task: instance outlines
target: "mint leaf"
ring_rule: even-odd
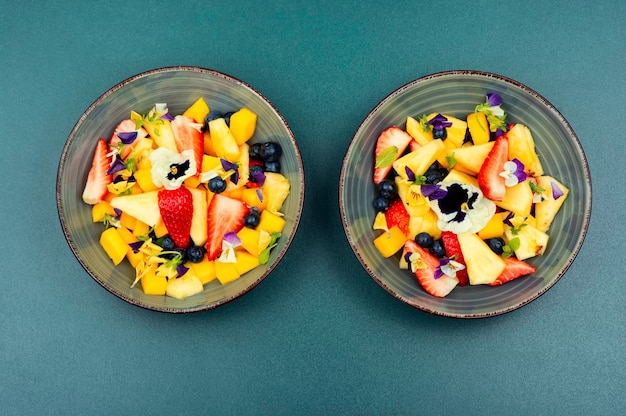
[[[502,257],[506,258],[510,257],[514,255],[515,250],[519,249],[520,245],[520,241],[519,238],[514,238],[509,241],[508,245],[503,246],[503,250]]]
[[[261,252],[259,255],[259,264],[266,264],[269,260],[270,251],[275,247],[278,245],[277,241],[280,237],[282,233],[276,232],[271,233],[271,237],[269,245],[263,250]]]
[[[385,168],[391,165],[395,161],[399,151],[398,147],[394,146],[390,146],[384,150],[377,156],[376,161],[375,168]]]
[[[455,166],[456,162],[456,157],[455,159],[454,154],[453,154],[446,156],[446,159],[448,163],[449,167],[449,169],[451,169]]]
[[[545,188],[541,187],[533,181],[529,181],[529,185],[532,192],[536,194],[539,194],[545,192]]]

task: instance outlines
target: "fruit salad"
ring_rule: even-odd
[[[383,131],[377,139],[373,180],[375,188],[373,229],[381,232],[372,242],[384,258],[398,257],[399,268],[411,271],[426,292],[436,297],[446,297],[456,286],[475,285],[497,286],[532,273],[537,269],[528,260],[545,253],[549,240],[548,230],[569,192],[567,187],[545,172],[537,153],[531,130],[523,124],[507,122],[501,98],[497,93],[487,93],[485,102],[478,104],[465,120],[445,114],[434,113],[415,118],[407,117],[405,130],[393,125]]]
[[[127,119],[120,121],[108,141],[101,137],[97,142],[82,199],[91,206],[93,222],[105,224],[99,242],[115,266],[126,260],[135,270],[135,276],[128,276],[131,287],[140,286],[144,293],[183,299],[203,291],[205,285],[215,281],[224,284],[232,282],[251,270],[268,262],[270,251],[276,246],[286,222],[280,210],[290,191],[290,182],[281,172],[282,147],[274,141],[252,143],[257,124],[257,114],[244,107],[228,113],[212,112],[204,98],[200,97],[180,115],[171,115],[166,103],[157,103],[145,115],[132,111]]]

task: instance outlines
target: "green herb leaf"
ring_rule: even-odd
[[[261,252],[259,255],[259,264],[266,264],[269,260],[270,251],[275,247],[278,245],[277,241],[280,237],[282,233],[276,232],[271,233],[271,237],[269,245],[263,250]]]
[[[530,188],[533,193],[538,194],[545,192],[545,189],[542,187],[538,186],[535,182],[531,180],[529,183]]]
[[[517,235],[521,230],[523,228],[529,224],[523,223],[517,227],[513,227],[512,226],[511,231],[513,235]],[[519,240],[518,238],[513,240],[518,240],[518,244],[519,244]]]
[[[376,159],[375,168],[385,168],[391,165],[395,161],[399,151],[398,147],[394,146],[390,146],[380,153]]]
[[[430,124],[426,124],[426,123],[428,120],[428,115],[424,114],[418,120],[424,133],[427,133],[431,131],[432,127]]]
[[[426,182],[427,178],[423,175],[419,175],[421,176],[417,176],[414,182],[414,183],[418,185],[422,185],[426,184]]]
[[[450,169],[454,168],[454,167],[456,163],[456,159],[454,156],[454,154],[451,154],[447,156],[446,155],[446,159],[448,163]]]

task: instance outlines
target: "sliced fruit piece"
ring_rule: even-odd
[[[478,176],[479,187],[485,196],[493,201],[502,201],[506,193],[505,178],[499,175],[504,170],[504,165],[508,159],[508,138],[504,135],[497,138],[492,149],[487,156],[480,169]]]
[[[104,139],[100,138],[97,143],[93,156],[92,163],[83,193],[82,198],[85,203],[93,205],[103,200],[108,192],[107,185],[111,183],[113,176],[107,173],[110,166],[110,160],[107,156],[108,151],[108,147]]]
[[[452,232],[448,231],[443,231],[441,237],[446,252],[446,256],[453,259],[457,262],[465,266],[465,262],[461,248],[456,234]],[[468,284],[469,280],[467,270],[466,268],[461,270],[457,270],[456,275],[460,286],[464,286]]]
[[[498,286],[515,279],[519,277],[525,276],[533,273],[536,271],[536,267],[514,257],[509,257],[504,259],[505,263],[505,269],[495,281],[489,284],[491,286]]]
[[[488,143],[477,145],[465,146],[451,151],[447,154],[453,156],[456,162],[454,168],[460,171],[474,176],[478,175],[479,171],[487,156],[494,146],[494,142],[488,142]]]
[[[231,191],[237,189],[243,189],[244,185],[249,181],[249,146],[247,143],[243,143],[240,147],[240,159],[236,162],[237,168],[237,183],[234,182],[234,176],[231,176],[229,182],[228,180],[226,191]]]
[[[169,120],[157,117],[155,113],[156,111],[154,106],[144,120],[143,126],[158,146],[166,148],[174,152],[178,151],[171,125]]]
[[[267,199],[262,188],[246,188],[242,189],[241,196],[241,200],[251,207],[255,207],[262,211],[262,210],[266,209],[267,203]]]
[[[158,191],[152,191],[131,195],[117,196],[110,201],[111,206],[129,214],[138,220],[143,222],[151,227],[155,227],[160,220],[161,216],[158,205]]]
[[[404,203],[399,199],[395,199],[391,204],[389,208],[385,213],[385,218],[387,223],[387,227],[390,228],[396,225],[407,237],[409,232],[409,224],[410,216],[405,207]]]
[[[396,160],[392,165],[395,171],[404,179],[409,179],[406,167],[412,172],[415,177],[422,175],[425,173],[429,166],[433,164],[446,149],[442,140],[436,139],[421,147],[415,151],[408,154]]]
[[[416,253],[420,258],[415,262],[415,268],[414,273],[418,281],[425,291],[433,296],[442,298],[448,295],[459,283],[458,279],[445,275],[435,278],[435,272],[439,267],[440,263],[438,259],[426,250],[418,245],[412,240],[408,240],[404,246],[406,253]]]
[[[112,216],[113,218],[116,214],[113,208],[108,201],[102,201],[97,203],[92,206],[92,222],[101,222],[105,219],[106,215]]]
[[[257,114],[245,107],[243,107],[230,116],[230,128],[231,132],[235,138],[236,142],[240,145],[248,141],[255,134],[257,119]]]
[[[202,164],[204,152],[204,135],[202,131],[202,124],[196,123],[193,119],[179,115],[170,123],[179,154],[186,150],[193,150],[197,169],[195,175],[199,175]]]
[[[450,169],[448,175],[441,182],[459,182],[464,184],[471,185],[477,188],[479,188],[478,182],[476,178],[455,168]]]
[[[118,232],[116,228],[112,227],[103,231],[100,237],[99,242],[106,253],[115,265],[119,265],[125,257],[129,248],[127,244]]]
[[[141,282],[142,288],[144,293],[148,295],[165,295],[168,284],[166,276],[162,274],[156,274],[154,269],[149,271],[141,278]]]
[[[441,114],[446,117],[448,122],[452,123],[452,126],[446,128],[447,134],[446,140],[455,148],[461,147],[465,139],[467,128],[467,122],[449,115]],[[429,119],[437,115],[437,113],[433,113],[429,118]]]
[[[529,183],[532,179],[528,179],[511,187],[506,187],[504,197],[499,201],[494,201],[497,206],[505,210],[513,212],[522,216],[529,216],[533,205],[533,193]]]
[[[259,224],[256,229],[262,230],[270,234],[276,232],[280,233],[284,228],[286,224],[286,220],[282,217],[266,209],[261,212]]]
[[[208,105],[203,97],[199,97],[191,106],[184,111],[183,116],[193,119],[197,123],[203,123],[205,117],[209,114],[210,110]]]
[[[407,238],[405,233],[396,226],[389,228],[389,232],[384,232],[376,238],[374,240],[374,245],[383,257],[387,258],[392,256],[402,248]]]
[[[159,188],[153,183],[152,177],[151,170],[148,166],[148,168],[142,168],[137,170],[133,175],[136,181],[137,185],[145,192],[153,191]]]
[[[438,217],[435,211],[430,209],[423,214],[419,216],[411,216],[409,224],[409,236],[414,237],[421,232],[425,232],[431,235],[435,239],[439,239],[441,236],[441,230],[438,225]]]
[[[536,151],[535,144],[531,131],[527,126],[520,124],[514,124],[509,126],[509,130],[506,134],[509,141],[509,147],[508,154],[509,160],[516,158],[524,164],[525,172],[530,176],[541,176],[544,172],[539,158]]]
[[[504,233],[504,219],[508,214],[508,212],[499,212],[494,214],[488,222],[477,234],[481,239],[486,240],[491,238],[502,237]]]
[[[223,118],[217,118],[209,122],[209,128],[212,145],[212,147],[216,155],[220,158],[225,159],[231,162],[236,162],[240,157],[240,149],[228,126]]]
[[[190,242],[190,233],[193,216],[193,198],[191,192],[188,188],[182,186],[174,190],[169,190],[165,189],[158,191],[158,206],[161,216],[170,236],[178,247],[187,248]]]
[[[535,216],[537,227],[540,231],[546,232],[549,228],[569,193],[569,189],[551,176],[544,175],[537,178],[537,185],[545,190],[542,193],[543,201],[535,203]],[[555,187],[557,191],[555,192]]]
[[[133,142],[133,146],[128,145],[124,146],[120,155],[122,159],[126,159],[128,155],[132,152],[135,144],[139,142],[148,135],[146,130],[140,127],[139,129],[136,128],[136,124],[132,119],[127,119],[120,122],[116,127],[109,141],[109,146],[112,148],[117,148],[122,141],[118,134],[119,133],[127,133],[136,132],[136,136]]]
[[[387,175],[392,167],[392,163],[396,161],[402,155],[413,138],[397,126],[392,126],[381,133],[377,140],[375,155],[376,164],[374,170],[374,183],[378,185]]]
[[[483,240],[474,233],[462,233],[457,236],[465,262],[470,285],[487,284],[494,282],[500,275],[505,267],[505,262],[499,255],[495,254]]]
[[[489,142],[490,138],[490,131],[489,126],[486,115],[482,112],[473,112],[467,116],[467,123],[470,134],[472,138],[472,142],[476,145],[479,144],[483,144]]]
[[[253,255],[245,251],[236,251],[236,261],[235,266],[238,273],[242,275],[255,268],[259,265],[259,260],[258,256]]]
[[[190,236],[196,246],[203,246],[207,240],[207,217],[208,205],[207,201],[206,190],[198,188],[188,188],[191,193],[192,197],[193,212],[190,230]]]
[[[188,271],[183,276],[175,279],[171,279],[167,282],[166,295],[178,299],[184,299],[186,298],[202,292],[204,289],[203,285],[199,278],[190,271]]]
[[[519,243],[517,248],[514,251],[516,257],[520,260],[526,260],[526,259],[541,255],[545,252],[549,239],[549,235],[530,224],[525,224],[525,226],[514,229],[510,227],[505,227],[505,237],[510,246],[512,239],[518,239]]]
[[[235,263],[227,263],[215,261],[215,270],[216,276],[219,281],[222,285],[229,283],[237,279],[241,276],[237,270]]]
[[[406,122],[406,130],[409,135],[420,145],[424,145],[433,140],[431,129],[430,125],[423,126],[419,121],[414,118],[409,116]]]
[[[288,179],[280,173],[272,172],[265,172],[265,181],[262,188],[265,197],[266,209],[275,213],[280,211],[290,191],[290,184]]]
[[[202,284],[206,284],[212,281],[216,278],[214,261],[209,261],[205,254],[202,261],[198,263],[193,263],[189,262],[189,267],[193,270],[195,275],[199,278]]]
[[[214,260],[219,256],[222,250],[222,242],[226,233],[231,232],[238,232],[243,226],[243,221],[249,210],[247,206],[242,201],[230,198],[221,194],[214,194],[208,207],[207,222],[207,256],[209,260]]]

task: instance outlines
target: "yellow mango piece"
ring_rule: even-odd
[[[475,112],[467,115],[467,125],[469,129],[473,144],[483,144],[489,142],[490,138],[490,131],[489,126],[486,115],[482,112]]]
[[[258,257],[260,251],[259,246],[260,230],[243,227],[237,234],[242,243],[241,247],[251,254]]]
[[[157,238],[163,237],[164,236],[168,234],[167,228],[166,227],[161,217],[154,228],[154,232]]]
[[[215,280],[216,276],[215,267],[214,261],[209,261],[206,255],[205,255],[202,261],[198,263],[193,263],[189,262],[188,265],[193,271],[195,275],[199,278],[203,285]]]
[[[230,129],[232,134],[235,138],[236,142],[240,145],[246,142],[251,138],[252,138],[255,132],[257,120],[257,115],[246,107],[243,107],[239,110],[230,116]]]
[[[500,212],[493,215],[486,225],[477,233],[480,238],[484,240],[503,236],[504,232],[504,225],[503,221],[509,213],[507,212]]]
[[[271,212],[267,210],[263,210],[260,215],[260,221],[257,229],[263,230],[270,234],[274,232],[282,232],[283,229],[287,221],[282,217]]]
[[[218,261],[214,262],[216,276],[220,283],[223,284],[229,283],[237,279],[241,276],[237,269],[234,263],[226,263]]]
[[[127,244],[118,232],[116,228],[107,228],[101,235],[99,241],[104,250],[109,257],[113,262],[116,265],[120,264],[125,257],[129,248]]]
[[[191,176],[184,181],[184,184],[186,187],[194,189],[194,188],[198,188],[202,182],[201,181],[199,176]]]
[[[135,268],[139,263],[144,260],[144,255],[140,252],[135,253],[129,245],[131,243],[137,242],[138,240],[137,236],[132,233],[129,229],[122,227],[118,228],[117,227],[117,231],[127,245],[127,250],[126,257],[131,265]]]
[[[125,212],[121,212],[123,213],[120,216],[120,224],[125,228],[130,229],[128,230],[133,230],[137,221],[135,218]]]
[[[255,268],[259,265],[259,260],[258,256],[254,256],[246,251],[236,251],[236,260],[235,267],[240,276]]]
[[[267,204],[267,199],[264,194],[263,190],[260,188],[246,188],[241,190],[241,200],[249,206],[251,207],[255,207],[262,211],[266,208]]]
[[[210,121],[209,124],[210,135],[213,148],[217,156],[232,162],[239,160],[240,156],[240,149],[228,126],[223,118],[219,118]]]
[[[218,169],[222,167],[221,164],[220,160],[218,157],[207,154],[203,155],[202,163],[201,172],[208,172],[212,170]]]
[[[114,209],[110,204],[110,203],[105,200],[97,203],[92,206],[92,222],[102,222],[107,214],[111,216],[116,216]]]
[[[390,257],[403,248],[407,238],[405,234],[396,226],[394,226],[387,232],[383,232],[381,235],[374,239],[374,244],[383,257],[387,258]]]
[[[149,270],[141,279],[141,283],[143,292],[148,295],[165,295],[168,282],[165,275],[159,274],[160,275],[155,274],[155,270]]]
[[[133,233],[136,237],[149,235],[148,234],[150,230],[150,226],[141,221],[137,220],[135,224],[135,228],[133,229]]]
[[[209,113],[210,109],[203,97],[199,97],[189,108],[187,108],[182,115],[192,119],[198,123],[203,123],[205,118]]]
[[[272,172],[265,172],[265,181],[262,187],[266,202],[266,209],[272,212],[279,212],[281,209],[285,200],[288,196],[290,191],[290,184],[287,178],[283,174]]]

